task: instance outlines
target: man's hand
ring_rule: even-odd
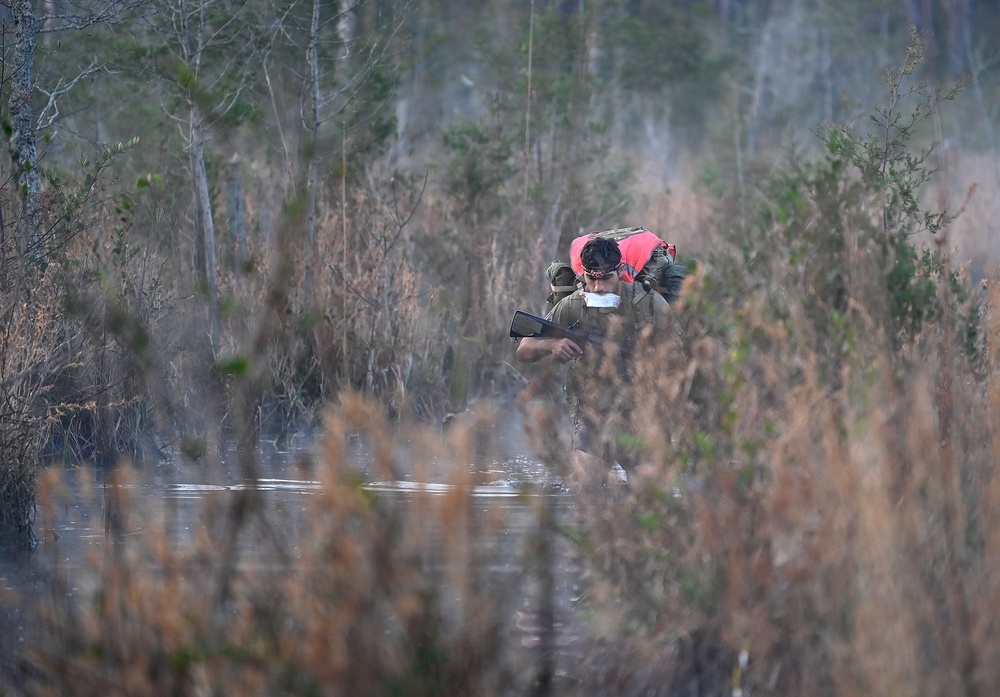
[[[550,355],[563,364],[582,356],[584,351],[577,343],[568,338],[554,338],[524,337],[520,342],[516,351],[516,356],[519,361],[529,363],[538,361]]]
[[[565,363],[579,358],[583,355],[584,351],[577,343],[568,338],[562,338],[558,339],[553,339],[553,345],[550,350],[555,359],[561,363]]]

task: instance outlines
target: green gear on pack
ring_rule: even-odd
[[[545,314],[562,299],[572,294],[578,287],[578,278],[570,265],[558,260],[551,262],[545,273],[546,278],[550,286],[551,292],[546,299]]]
[[[653,290],[660,293],[667,301],[672,303],[680,297],[680,292],[688,272],[688,267],[674,261],[665,249],[658,248],[653,251],[648,261],[635,277],[636,282],[648,290]]]

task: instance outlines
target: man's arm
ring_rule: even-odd
[[[550,355],[561,363],[565,363],[583,355],[584,351],[577,343],[568,338],[560,338],[524,337],[520,341],[514,354],[519,362],[531,363],[539,361]]]
[[[520,311],[515,312],[511,325],[510,333],[512,337],[521,337],[515,353],[517,360],[528,363],[537,362],[551,355],[562,364],[583,356],[585,343],[599,339],[566,328],[564,324],[566,317],[559,313],[560,309],[565,310],[568,299],[564,299],[543,318]]]

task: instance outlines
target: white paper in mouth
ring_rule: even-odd
[[[610,293],[590,293],[586,292],[582,294],[587,307],[602,308],[615,308],[619,307],[621,300],[621,296]]]

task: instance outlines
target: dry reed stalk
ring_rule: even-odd
[[[54,694],[71,688],[74,694],[102,694],[114,686],[137,695],[156,695],[168,691],[254,694],[301,693],[348,695],[404,689],[421,694],[453,689],[472,695],[497,695],[526,676],[512,673],[512,648],[507,645],[516,597],[488,577],[492,557],[498,551],[488,542],[505,520],[472,502],[472,485],[478,483],[467,463],[493,450],[481,437],[494,416],[483,412],[477,424],[452,426],[443,450],[441,440],[397,432],[373,401],[346,394],[339,409],[327,413],[320,457],[309,466],[320,483],[300,522],[283,521],[268,509],[259,491],[242,518],[232,516],[233,492],[208,498],[193,537],[178,540],[171,529],[169,511],[157,497],[136,498],[135,478],[124,466],[107,486],[103,505],[116,516],[116,533],[94,544],[93,553],[72,579],[74,590],[57,586],[31,610],[34,624],[23,655],[32,667],[24,674],[23,693]],[[377,476],[400,480],[398,437],[411,441],[405,457],[438,461],[450,487],[447,495],[419,494],[403,506],[361,490],[346,442],[361,433],[373,447]],[[46,515],[60,510],[67,491],[55,471],[43,481]],[[288,549],[289,522],[296,526],[294,555]],[[227,539],[237,539],[241,552],[233,556],[226,551]],[[224,577],[226,593],[212,592]]]

